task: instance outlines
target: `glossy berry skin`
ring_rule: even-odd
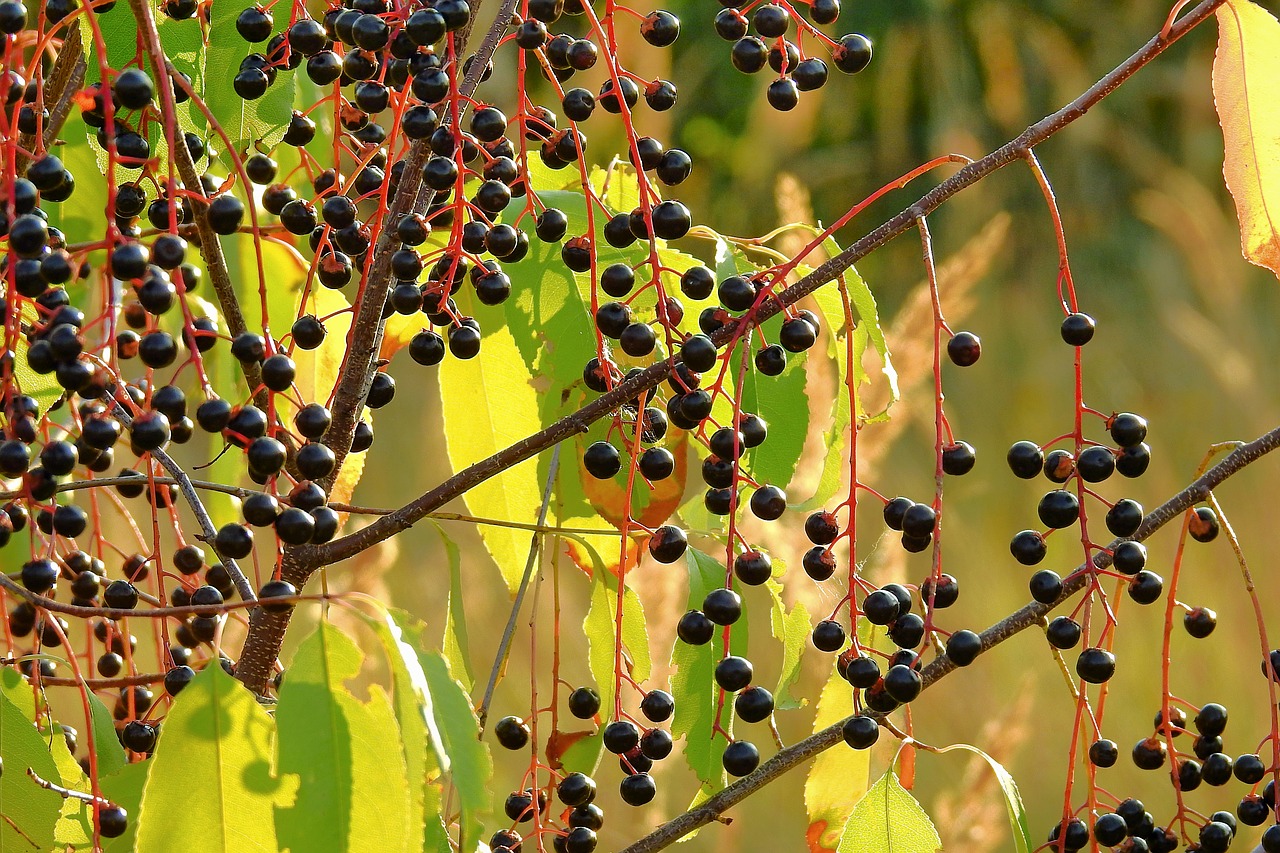
[[[840,531],[839,525],[834,514],[824,511],[818,511],[807,517],[804,528],[807,537],[814,545],[829,545],[836,541]]]
[[[980,653],[982,649],[982,641],[979,635],[972,631],[966,630],[961,630],[956,632],[948,639],[946,647],[946,655],[958,666],[964,667],[972,663]]]
[[[635,724],[624,720],[617,720],[610,723],[605,727],[603,735],[604,746],[610,752],[616,755],[620,755],[634,749],[639,743],[640,733]]]
[[[842,727],[842,737],[849,746],[857,750],[867,749],[876,743],[879,737],[879,725],[875,718],[863,715],[859,715],[849,718]]]
[[[779,518],[786,512],[786,493],[780,488],[773,485],[765,485],[755,491],[750,500],[750,507],[753,514],[762,520],[771,521]]]
[[[588,447],[584,454],[583,464],[589,474],[597,479],[608,479],[617,474],[621,467],[621,458],[618,450],[606,441],[597,441]]]
[[[863,611],[869,621],[875,625],[888,625],[899,616],[899,601],[890,591],[882,589],[868,594],[863,603]]]
[[[735,712],[740,719],[748,723],[754,723],[766,720],[774,711],[774,699],[771,693],[763,687],[751,686],[740,692],[735,699]]]
[[[1033,599],[1042,604],[1053,604],[1062,594],[1062,584],[1060,576],[1051,570],[1042,570],[1035,573],[1030,579],[1028,586]]]
[[[1075,313],[1067,316],[1063,321],[1060,329],[1062,338],[1066,343],[1072,346],[1084,346],[1092,340],[1096,329],[1096,324],[1091,316],[1081,313]]]
[[[1121,413],[1116,415],[1110,420],[1109,429],[1112,438],[1120,448],[1126,448],[1141,444],[1147,438],[1148,426],[1147,421],[1139,415],[1128,413]]]
[[[530,733],[528,728],[518,717],[508,716],[499,720],[493,730],[500,745],[509,750],[519,750],[527,745]]]
[[[1150,453],[1150,447],[1145,443],[1140,443],[1132,446],[1125,447],[1116,459],[1116,470],[1123,476],[1129,478],[1136,478],[1142,476],[1149,467],[1151,458]]]
[[[822,652],[836,652],[843,648],[847,639],[843,626],[833,620],[823,620],[813,629],[812,636],[813,645]]]
[[[1117,763],[1119,755],[1118,745],[1113,741],[1101,738],[1090,745],[1089,753],[1089,760],[1096,766],[1102,768],[1108,768],[1113,766]]]
[[[1080,641],[1082,634],[1082,629],[1079,623],[1067,616],[1059,616],[1052,620],[1046,628],[1046,636],[1050,644],[1056,648],[1064,650],[1074,648]]]
[[[1147,563],[1147,552],[1145,546],[1138,542],[1130,540],[1119,543],[1113,550],[1113,567],[1122,574],[1135,575],[1139,573]]]
[[[843,673],[852,686],[864,689],[869,688],[876,684],[881,679],[881,671],[878,663],[873,658],[862,656],[856,656],[849,661]]]
[[[974,467],[976,460],[976,455],[973,447],[963,440],[943,447],[942,462],[944,473],[953,476],[959,476],[969,473]]]
[[[952,336],[947,343],[947,354],[954,365],[961,367],[970,367],[978,361],[982,352],[980,339],[971,332],[963,331]]]
[[[656,793],[656,786],[652,777],[647,773],[638,773],[625,777],[620,784],[620,795],[624,802],[632,806],[640,806],[652,801]]]
[[[897,701],[904,704],[911,702],[921,693],[922,683],[920,675],[910,667],[899,664],[890,667],[884,676],[884,685],[889,694]]]
[[[98,831],[103,837],[114,838],[123,835],[128,825],[128,816],[126,810],[118,806],[108,806],[100,808],[97,818],[97,825]]]
[[[715,625],[705,614],[698,610],[692,610],[683,615],[677,625],[677,635],[684,642],[691,645],[704,645],[712,639],[715,631]]]
[[[1021,479],[1032,479],[1040,473],[1044,464],[1044,455],[1039,446],[1029,441],[1019,441],[1010,447],[1006,457],[1009,466],[1014,475]]]
[[[1261,841],[1261,845],[1264,853],[1280,853],[1280,825],[1273,825],[1266,830],[1263,835]]]
[[[724,658],[715,666],[715,679],[718,685],[725,690],[735,692],[743,689],[750,685],[753,674],[752,664],[744,658],[730,655]]]
[[[568,699],[568,706],[571,714],[578,719],[591,719],[600,711],[600,697],[596,691],[586,687],[581,687],[573,690]]]
[[[1140,504],[1130,499],[1120,499],[1108,512],[1105,519],[1108,530],[1114,535],[1120,537],[1129,537],[1134,535],[1141,525],[1145,512]]]
[[[722,588],[713,590],[705,597],[702,611],[710,621],[718,625],[725,626],[735,624],[742,616],[742,601],[740,596],[733,590]]]
[[[727,745],[722,757],[722,764],[727,773],[735,777],[742,777],[754,771],[759,764],[760,758],[758,749],[751,742],[738,740]]]
[[[1051,528],[1065,528],[1075,523],[1079,517],[1079,503],[1075,494],[1065,490],[1055,490],[1046,494],[1041,500],[1038,506],[1038,514],[1042,523]]]
[[[1076,468],[1081,476],[1086,482],[1095,483],[1102,482],[1109,478],[1115,470],[1115,456],[1109,448],[1098,446],[1093,446],[1082,451],[1076,463]]]
[[[1184,614],[1184,627],[1188,634],[1198,639],[1202,639],[1209,636],[1215,629],[1217,620],[1216,613],[1208,608],[1198,607]]]
[[[596,786],[594,780],[579,771],[567,775],[562,779],[557,788],[557,796],[566,806],[580,806],[590,803],[596,796]]]
[[[758,586],[769,580],[772,576],[772,562],[766,553],[758,551],[749,551],[739,554],[734,561],[734,575],[745,584],[751,586]]]
[[[1190,521],[1189,532],[1192,538],[1199,542],[1205,543],[1210,542],[1217,538],[1220,529],[1217,517],[1213,510],[1208,507],[1197,507]]]
[[[641,711],[649,721],[656,723],[664,722],[672,716],[675,707],[673,698],[666,691],[654,689],[648,692],[641,701],[640,705]]]
[[[673,563],[683,557],[686,551],[688,542],[685,532],[680,528],[668,525],[656,529],[648,541],[648,548],[651,555],[657,562],[665,564]]]
[[[1105,649],[1095,648],[1090,648],[1081,652],[1076,663],[1076,671],[1083,681],[1094,684],[1101,684],[1106,682],[1114,675],[1116,662],[1114,655]]]

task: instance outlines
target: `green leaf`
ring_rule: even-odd
[[[0,853],[17,853],[48,849],[55,844],[54,830],[62,805],[61,796],[36,784],[26,773],[29,768],[44,780],[55,782],[61,777],[49,748],[27,715],[11,701],[7,691],[0,693],[0,756],[4,771],[0,778]]]
[[[205,666],[175,700],[165,720],[142,795],[138,818],[138,849],[150,852],[173,848],[173,815],[183,815],[184,853],[247,853],[251,851],[274,853],[278,850],[274,820],[275,808],[290,805],[297,790],[297,778],[273,775],[275,723],[251,693],[218,665]],[[191,791],[200,790],[200,808],[191,808]]]
[[[685,737],[684,754],[690,767],[702,783],[702,793],[710,794],[724,787],[726,779],[721,760],[727,742],[723,735],[714,732],[721,691],[714,679],[714,669],[721,656],[719,639],[696,647],[677,641],[672,657],[675,672],[671,680],[675,709],[671,730],[673,737]],[[706,595],[712,590],[724,586],[725,568],[721,562],[690,547],[685,554],[689,577],[688,608],[701,608]],[[747,646],[747,614],[745,608],[743,616],[735,625],[731,634],[731,652],[743,656]],[[719,718],[720,729],[732,733],[733,700],[726,696]]]
[[[1031,840],[1027,815],[1017,784],[1005,768],[992,757],[980,749],[969,744],[956,744],[937,750],[942,753],[958,750],[966,750],[984,759],[994,771],[1004,797],[1014,842],[1015,853],[1029,853],[1037,847]]]
[[[426,626],[403,611],[387,612],[382,619],[367,617],[368,622],[374,630],[383,646],[392,676],[394,709],[399,727],[411,802],[411,814],[415,816],[408,849],[420,848],[422,827],[432,816],[424,810],[424,798],[427,781],[439,776],[441,764],[440,738],[432,711],[430,692],[413,641],[423,633]]]
[[[100,777],[109,776],[119,771],[127,765],[127,758],[116,733],[112,714],[95,694],[86,689],[85,694],[90,705],[91,717],[90,733],[96,754],[97,771]]]
[[[471,360],[448,358],[440,365],[439,380],[447,455],[455,473],[540,430],[541,426],[537,392],[508,328],[487,329],[479,354]],[[469,511],[476,516],[525,523],[535,523],[542,492],[536,460],[526,460],[475,486],[463,497]],[[530,531],[482,524],[478,530],[512,595],[518,588],[530,550]]]
[[[96,156],[87,139],[88,129],[84,123],[79,109],[72,109],[59,136],[64,142],[55,152],[65,167],[75,176],[75,190],[70,199],[60,203],[42,201],[41,207],[49,216],[49,225],[60,229],[65,234],[68,244],[100,240],[108,200],[106,179],[99,170]],[[92,257],[103,253],[91,253]]]
[[[126,765],[117,772],[100,780],[101,795],[125,810],[129,819],[126,826],[126,831],[119,837],[112,839],[102,839],[103,847],[106,853],[133,853],[136,849],[136,840],[143,793],[151,764],[150,760]]]
[[[448,756],[451,778],[458,795],[458,802],[461,810],[459,850],[474,849],[480,838],[483,818],[490,806],[490,780],[494,769],[488,746],[479,739],[479,723],[464,688],[451,674],[448,663],[441,654],[419,650],[418,655],[428,683],[433,701],[433,711],[439,731],[444,753]]]
[[[35,720],[35,697],[33,686],[17,669],[3,666],[0,670],[0,693],[10,702],[29,720]],[[13,566],[13,570],[17,571],[17,566]]]
[[[462,588],[460,552],[456,543],[439,524],[435,524],[449,560],[450,574],[450,587],[446,613],[446,619],[441,651],[465,689],[470,692],[474,683],[474,677],[470,669],[469,642],[465,611],[465,601]]]
[[[250,51],[235,29],[235,21],[240,12],[249,4],[243,0],[215,0],[211,9],[204,68],[216,78],[205,87],[205,103],[229,140],[235,153],[242,156],[255,150],[269,151],[282,140],[292,115],[295,93],[295,71],[280,69],[275,81],[261,98],[251,101],[243,100],[225,78],[232,75]],[[221,150],[225,144],[211,131],[207,137]],[[229,167],[233,162],[228,151],[223,151],[222,161]],[[198,122],[205,127],[202,114]]]
[[[593,576],[590,607],[583,623],[583,630],[588,642],[588,660],[601,700],[601,712],[605,719],[612,719],[615,698],[614,689],[614,671],[616,647],[617,581],[611,573],[596,571]],[[627,588],[623,594],[621,636],[624,655],[624,666],[630,663],[630,674],[637,682],[643,682],[651,673],[651,664],[648,638],[642,604],[633,589]]]
[[[838,848],[838,853],[937,853],[941,848],[941,841],[931,820],[915,798],[902,787],[896,774],[891,770],[872,786],[857,804],[845,826]]]
[[[566,749],[560,758],[564,773],[581,772],[587,775],[592,775],[598,766],[603,753],[603,726],[594,733],[583,736]]]
[[[443,786],[438,783],[430,783],[425,787],[424,810],[427,816],[422,849],[424,853],[454,853],[443,817]]]
[[[809,612],[803,602],[797,601],[788,613],[781,598],[782,586],[777,581],[771,580],[766,583],[772,602],[770,620],[772,636],[783,644],[783,659],[774,696],[776,710],[789,710],[803,707],[808,701],[792,695],[791,689],[800,676],[802,654],[808,643],[811,630]]]
[[[279,766],[282,773],[296,773],[301,782],[295,804],[275,811],[275,826],[281,846],[294,850],[362,847],[384,851],[404,851],[421,843],[410,831],[410,797],[400,733],[391,703],[380,687],[371,685],[367,704],[356,700],[345,683],[359,674],[364,657],[354,642],[327,622],[321,622],[316,631],[301,643],[280,693],[277,711]]]

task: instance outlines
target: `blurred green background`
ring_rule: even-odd
[[[778,177],[790,174],[810,195],[813,215],[827,223],[874,190],[927,159],[950,152],[978,157],[1077,95],[1160,29],[1167,1],[860,0],[847,3],[833,34],[858,30],[875,40],[875,61],[855,78],[838,74],[791,113],[777,114],[763,100],[768,78],[739,75],[711,26],[716,4],[673,3],[684,29],[672,51],[650,49],[632,28],[622,35],[635,72],[676,81],[680,103],[667,115],[640,109],[640,129],[693,154],[695,174],[677,193],[699,220],[726,234],[756,235],[796,216],[796,194],[779,210]],[[1277,282],[1240,258],[1234,212],[1221,180],[1222,146],[1209,84],[1216,28],[1209,21],[1038,153],[1060,197],[1082,308],[1098,320],[1099,332],[1085,353],[1086,401],[1097,409],[1138,411],[1150,420],[1154,464],[1142,480],[1107,482],[1099,491],[1110,499],[1129,496],[1152,508],[1187,482],[1212,442],[1253,438],[1280,422]],[[1016,164],[962,194],[931,217],[938,260],[944,264],[997,217],[1008,215],[1008,229],[973,252],[978,271],[942,294],[953,324],[983,337],[984,358],[970,371],[946,370],[947,411],[956,434],[978,448],[978,469],[949,483],[944,568],[961,580],[961,599],[941,620],[947,628],[982,628],[1027,601],[1026,571],[1009,557],[1010,535],[1035,523],[1035,504],[1047,484],[1015,480],[1002,461],[1015,439],[1044,441],[1071,429],[1071,353],[1057,335],[1056,250],[1045,207],[1029,171]],[[927,743],[975,742],[1004,760],[1023,790],[1037,842],[1060,814],[1074,703],[1045,642],[1029,631],[938,686],[913,710],[915,732]],[[1229,547],[1223,539],[1189,549],[1179,599],[1218,611],[1219,630],[1205,642],[1174,633],[1173,691],[1192,703],[1221,702],[1231,708],[1227,752],[1251,752],[1269,729],[1254,619]],[[438,397],[427,372],[418,371],[421,417],[384,417],[355,502],[395,506],[447,472],[439,438]],[[936,820],[948,851],[1013,850],[998,792],[961,757],[920,755],[916,794]],[[436,532],[428,525],[412,530],[386,549],[331,573],[336,584],[376,591],[443,627],[448,572]],[[1120,606],[1119,664],[1103,729],[1124,751],[1148,733],[1159,702],[1161,605],[1140,609],[1126,599]],[[932,411],[918,375],[890,426],[867,429],[862,440],[882,456],[869,482],[884,493],[924,497],[932,491]],[[691,851],[804,849],[803,770],[780,781],[684,848]],[[1226,484],[1219,496],[1246,549],[1263,602],[1274,606],[1280,587],[1273,566],[1275,460],[1266,460]],[[455,522],[447,530],[461,543],[474,672],[486,674],[510,604],[505,589],[473,531]],[[685,808],[695,787],[678,754],[658,767],[659,798],[640,811],[614,805],[618,772],[606,758],[598,774],[608,815],[601,849],[614,850]],[[860,264],[891,327],[922,274],[918,240],[910,234]],[[680,564],[639,569],[635,578],[650,615],[655,658],[669,654],[674,617],[685,607]],[[1160,822],[1173,813],[1166,774],[1134,771],[1126,758],[1098,779],[1114,796],[1140,796]],[[576,684],[588,681],[579,627],[588,584],[563,560],[565,677]],[[872,547],[881,527],[871,514],[860,551],[872,578],[923,578],[928,556],[903,557],[891,539]],[[528,620],[522,617],[513,656],[492,709],[497,714],[528,712]],[[949,166],[874,205],[838,236],[845,245],[951,173]],[[1236,807],[1243,785],[1189,793],[1188,804],[1204,813]],[[821,590],[796,570],[787,594],[829,610],[841,593]],[[617,121],[596,118],[588,127],[596,160],[618,149]],[[519,784],[524,759],[501,753],[494,786],[496,803]],[[801,693],[815,699],[832,659],[809,649]],[[1177,532],[1168,529],[1151,542],[1150,568],[1168,577]],[[779,714],[781,737],[792,743],[810,730],[813,707]],[[787,534],[771,534],[775,554],[796,564],[804,546],[796,516]],[[757,672],[776,673],[778,653],[763,624],[755,633]],[[1060,536],[1045,564],[1065,572],[1079,562],[1079,547]],[[539,619],[540,652],[550,645],[545,605]],[[905,360],[913,341],[889,340]],[[750,735],[769,756],[768,734]],[[877,753],[872,773],[882,771],[888,756]]]

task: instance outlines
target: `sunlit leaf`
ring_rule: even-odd
[[[112,803],[124,809],[129,817],[124,835],[112,839],[102,839],[105,853],[133,853],[136,849],[136,841],[142,797],[151,763],[147,761],[124,766],[113,775],[100,779],[101,794]]]
[[[276,810],[275,825],[282,846],[297,850],[316,849],[335,844],[344,847],[369,845],[382,851],[408,850],[412,834],[409,829],[410,802],[401,737],[389,699],[379,686],[369,686],[370,702],[364,703],[353,697],[346,683],[359,673],[364,657],[353,641],[327,622],[321,622],[316,631],[301,643],[282,687],[276,712],[280,771],[297,775],[301,782],[295,804]],[[422,731],[417,732],[418,744],[424,746]]]
[[[589,647],[588,659],[601,701],[601,714],[606,719],[613,719],[615,656],[616,652],[618,595],[616,578],[607,573],[596,573],[592,583],[591,603],[582,627]],[[649,644],[642,605],[634,590],[627,588],[623,596],[621,620],[622,630],[623,663],[636,681],[642,682],[649,676],[651,667]]]
[[[916,799],[902,787],[896,774],[891,769],[868,790],[855,807],[844,828],[838,848],[838,853],[935,853],[941,849],[941,841],[931,820]]]
[[[273,853],[278,849],[274,819],[275,809],[291,803],[297,790],[297,778],[275,775],[274,747],[275,722],[242,685],[216,665],[205,667],[176,698],[164,722],[143,792],[138,818],[138,850],[169,850],[173,840],[172,815],[183,814],[184,852],[245,853],[252,850]],[[200,791],[200,809],[190,809],[191,791]]]
[[[236,31],[235,20],[246,5],[238,0],[214,0],[211,10],[206,55],[206,70],[212,79],[205,92],[206,105],[228,138],[235,154],[243,156],[257,150],[270,151],[282,140],[292,114],[296,72],[282,68],[277,71],[275,82],[268,88],[266,94],[256,100],[246,101],[237,94],[227,78],[238,68],[250,49]],[[223,150],[223,162],[229,166],[232,161],[220,137],[210,133],[210,138],[219,150]]]
[[[808,701],[793,695],[791,690],[801,673],[802,654],[808,643],[811,630],[809,611],[802,601],[797,601],[788,612],[781,596],[782,588],[780,583],[770,580],[766,585],[770,593],[772,604],[770,614],[771,634],[783,644],[783,658],[774,695],[776,710],[788,710],[803,707]]]
[[[938,750],[943,753],[955,750],[965,750],[971,752],[985,760],[994,772],[1004,797],[1010,823],[1016,853],[1028,853],[1037,847],[1031,840],[1027,814],[1018,787],[1010,773],[998,762],[984,751],[969,744],[957,744]]]
[[[809,825],[806,835],[811,853],[836,849],[844,826],[856,803],[866,791],[870,780],[870,750],[854,750],[838,747],[823,752],[817,756],[806,779],[804,796]],[[853,689],[833,666],[819,699],[813,731],[817,732],[853,714]],[[859,623],[858,638],[860,645],[887,651],[890,647],[884,628],[876,628],[864,619]]]
[[[470,667],[469,642],[465,610],[465,599],[462,585],[460,552],[457,544],[440,525],[435,524],[449,561],[450,583],[444,634],[441,645],[441,652],[448,662],[454,675],[467,691],[471,690],[474,680]]]
[[[28,769],[32,770],[42,779],[56,783],[60,777],[50,749],[28,717],[8,697],[5,692],[0,692],[0,759],[3,763],[3,773],[0,777],[0,851],[27,851],[50,848],[54,843],[54,829],[62,804],[62,799],[58,794],[37,785],[27,774]]]
[[[1251,262],[1280,275],[1280,104],[1275,97],[1275,84],[1280,78],[1280,24],[1271,13],[1248,0],[1231,0],[1217,10],[1219,38],[1213,69],[1213,93],[1224,136],[1224,178],[1235,202],[1240,225],[1243,255]]]
[[[493,764],[488,746],[479,739],[479,724],[466,693],[450,672],[448,663],[440,654],[419,650],[418,654],[433,697],[433,709],[444,752],[448,755],[451,778],[456,789],[461,810],[461,843],[459,849],[473,850],[480,839],[482,821],[490,806],[490,781],[493,771]]]
[[[488,329],[478,356],[472,359],[447,358],[440,366],[440,386],[447,455],[454,471],[459,471],[540,430],[541,424],[538,415],[538,396],[508,328]],[[542,493],[535,460],[526,460],[475,486],[463,497],[469,511],[476,516],[530,524],[536,521]],[[518,588],[532,540],[530,531],[483,524],[478,529],[503,578],[512,594]]]

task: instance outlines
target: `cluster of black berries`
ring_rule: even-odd
[[[1223,737],[1229,713],[1223,705],[1208,703],[1197,711],[1193,720],[1194,732],[1187,728],[1187,714],[1179,707],[1170,707],[1167,716],[1163,709],[1156,714],[1153,735],[1138,742],[1131,751],[1134,764],[1143,770],[1160,770],[1170,762],[1169,745],[1184,734],[1195,734],[1192,755],[1175,750],[1169,777],[1179,791],[1192,791],[1203,785],[1223,787],[1236,780],[1251,789],[1239,801],[1234,813],[1225,810],[1215,812],[1199,826],[1196,842],[1188,849],[1197,849],[1203,853],[1224,853],[1231,845],[1241,824],[1258,827],[1272,820],[1277,804],[1274,774],[1278,768],[1268,768],[1257,754],[1249,753],[1233,759],[1223,751]],[[1155,853],[1172,853],[1180,844],[1171,826],[1161,828],[1139,800],[1130,798],[1119,803],[1114,812],[1099,813],[1092,821],[1092,839],[1103,847]],[[1048,839],[1070,853],[1084,848],[1091,840],[1090,828],[1083,819],[1075,818],[1054,828]],[[1119,750],[1115,742],[1098,739],[1089,750],[1090,761],[1098,767],[1111,767],[1117,762]],[[1280,826],[1273,825],[1264,833],[1262,849],[1268,853],[1280,851]]]
[[[612,721],[604,727],[602,736],[605,749],[618,757],[623,776],[619,787],[622,800],[633,807],[650,803],[656,794],[656,785],[650,773],[653,763],[669,757],[673,748],[671,734],[658,725],[671,719],[675,709],[674,700],[667,692],[655,689],[645,693],[639,708],[651,726],[641,727],[629,719]],[[597,790],[595,780],[580,771],[560,775],[556,787],[557,797],[568,810],[565,830],[553,836],[553,845],[557,853],[590,853],[597,845],[597,833],[604,824],[604,811],[594,803]],[[546,822],[548,805],[545,794],[539,790],[536,803],[532,791],[513,791],[505,801],[505,813],[516,824],[530,821],[539,813]],[[518,717],[508,716],[499,720],[493,731],[502,747],[513,750],[525,749],[530,739],[530,728]],[[575,718],[586,720],[596,719],[601,709],[601,700],[595,690],[580,686],[568,696],[568,709]],[[514,828],[496,833],[491,842],[492,849],[503,847],[517,851],[521,838]]]
[[[839,0],[818,0],[809,4],[809,22],[787,0],[765,3],[755,7],[749,14],[741,10],[733,0],[722,0],[723,9],[715,16],[715,30],[720,37],[733,43],[730,60],[737,70],[747,74],[757,74],[767,66],[779,76],[771,82],[767,90],[767,101],[775,110],[788,111],[797,107],[801,93],[821,88],[828,80],[828,66],[823,59],[809,55],[802,47],[805,40],[828,45],[835,68],[846,74],[854,74],[866,68],[872,57],[872,42],[861,34],[849,34],[833,41],[814,26],[834,23],[840,15]],[[788,39],[793,20],[799,33],[799,44]]]

